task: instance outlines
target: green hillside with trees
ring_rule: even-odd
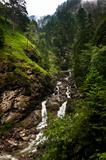
[[[56,12],[53,16],[45,17],[43,22],[45,25],[45,21],[47,21],[46,25],[41,27],[41,32],[46,32],[45,37],[49,45],[57,56],[58,62],[61,68],[67,70],[65,69],[72,68],[75,80],[81,94],[83,95],[82,98],[75,99],[70,103],[70,107],[74,105],[74,111],[64,119],[60,120],[57,119],[50,121],[49,128],[45,132],[46,136],[48,137],[48,141],[45,145],[44,154],[41,159],[44,160],[82,160],[93,159],[106,160],[106,74],[105,76],[106,68],[106,1],[97,0],[97,4],[91,2],[87,2],[82,5],[80,0],[68,0],[58,7]]]
[[[82,4],[81,0],[68,0],[59,6],[54,14],[43,17],[36,22],[36,21],[29,18],[27,13],[25,0],[9,0],[9,2],[2,0],[0,2],[0,78],[1,90],[0,92],[1,96],[4,90],[10,89],[10,84],[13,85],[14,90],[25,85],[25,95],[33,95],[31,100],[35,98],[34,92],[42,99],[52,92],[53,84],[59,76],[62,76],[61,71],[71,70],[75,82],[80,96],[72,98],[68,102],[69,109],[73,108],[71,112],[66,114],[66,116],[62,119],[51,117],[48,122],[48,127],[43,131],[47,139],[39,148],[39,154],[33,159],[38,160],[106,160],[106,0],[97,0],[97,2],[86,2]],[[36,93],[42,91],[42,87],[38,82],[47,87],[41,92],[45,96]],[[5,125],[0,128],[0,134],[1,136],[4,132]],[[37,81],[38,90],[31,85],[36,81]],[[32,102],[31,105],[34,106]]]

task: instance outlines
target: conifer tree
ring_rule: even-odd
[[[15,24],[18,23],[19,23],[19,22],[21,18],[21,16],[26,15],[27,15],[26,7],[26,3],[25,0],[9,0],[10,5],[11,9],[12,18],[13,24],[13,33],[15,29]]]

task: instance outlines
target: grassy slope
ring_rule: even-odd
[[[45,75],[47,75],[48,74],[46,70],[45,70],[41,67],[34,61],[29,58],[25,53],[25,51],[27,44],[27,39],[23,34],[23,33],[17,31],[16,30],[14,34],[13,35],[12,29],[6,26],[5,27],[3,26],[4,27],[5,39],[5,47],[1,50],[0,51],[0,57],[1,57],[6,60],[11,59],[12,63],[14,63],[16,67],[16,72],[17,72],[24,76],[27,76],[25,72],[25,70],[30,69],[32,69],[36,71],[36,72],[40,72],[44,74]],[[29,40],[28,44],[28,48],[30,51],[35,49],[36,50],[36,54],[38,54],[38,57],[40,53],[39,52],[31,42]],[[23,69],[21,68],[24,68],[24,72],[22,71]]]

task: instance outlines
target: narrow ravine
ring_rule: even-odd
[[[47,140],[47,137],[44,136],[43,131],[44,128],[47,127],[48,115],[49,112],[52,113],[56,116],[60,118],[63,118],[65,116],[67,107],[68,100],[71,99],[71,96],[73,92],[72,89],[73,91],[70,81],[71,83],[71,75],[72,75],[70,71],[68,71],[68,74],[67,74],[58,81],[57,82],[56,86],[54,90],[54,93],[48,97],[47,98],[47,99],[42,102],[41,103],[41,121],[36,127],[37,132],[36,137],[35,139],[30,139],[29,144],[27,144],[25,148],[21,150],[15,151],[11,156],[11,154],[7,154],[3,153],[3,155],[0,155],[0,160],[20,160],[20,158],[23,154],[26,158],[28,154],[33,153],[33,154],[37,152],[37,146],[41,144],[42,143]],[[73,84],[74,88],[75,90],[75,84]],[[30,160],[30,159],[31,158],[27,159]]]

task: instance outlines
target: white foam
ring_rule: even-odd
[[[41,131],[36,135],[36,139],[34,140],[30,143],[29,142],[29,146],[20,152],[23,153],[28,152],[28,151],[33,153],[37,151],[37,148],[36,148],[39,144],[44,143],[44,142],[47,138],[43,135],[43,131]],[[41,130],[47,126],[47,118],[48,120],[47,113],[46,104],[47,100],[46,100],[42,102],[42,113],[41,111],[42,120],[37,127],[37,130]]]
[[[58,86],[62,84],[61,80],[60,82],[59,80],[57,83]]]
[[[71,98],[70,94],[70,90],[68,86],[67,88],[66,95],[68,99]]]
[[[58,117],[63,118],[65,115],[66,109],[67,101],[65,101],[60,108],[57,114]]]
[[[42,104],[42,113],[41,111],[42,120],[37,127],[38,130],[45,128],[47,126],[47,122],[48,116],[47,115],[46,102],[48,101],[43,101]]]

